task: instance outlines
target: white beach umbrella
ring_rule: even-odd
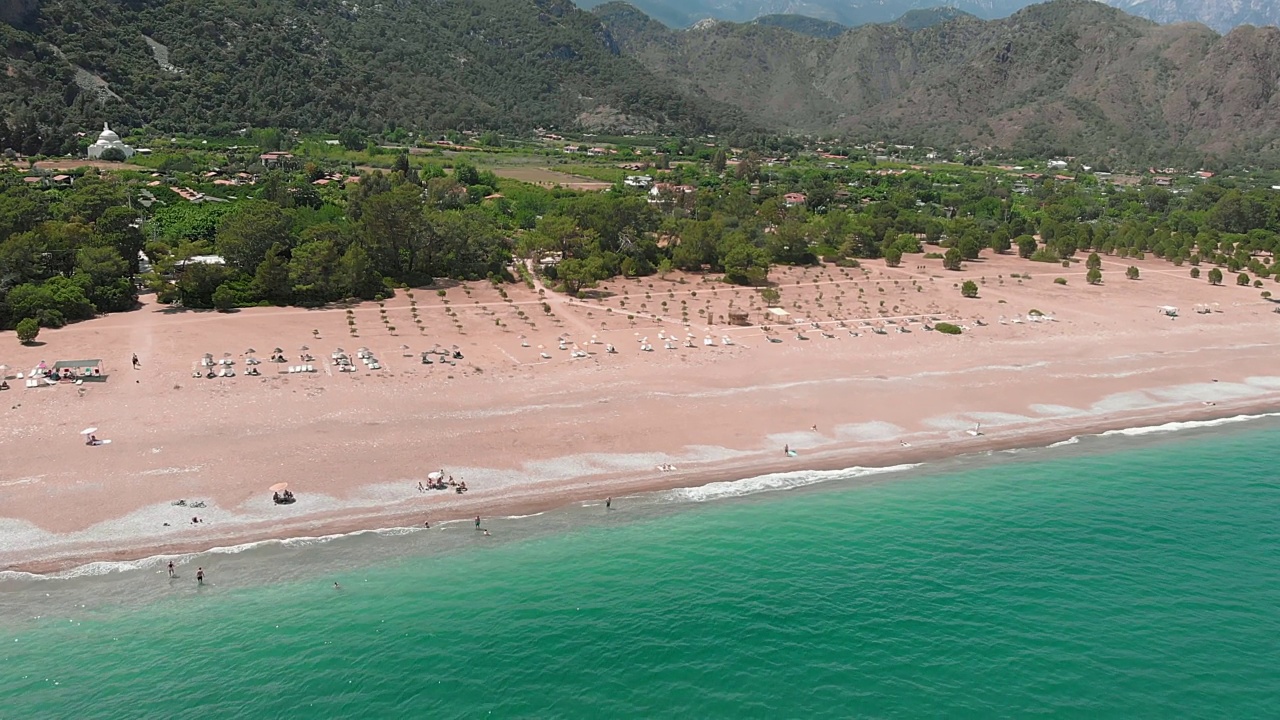
[[[96,427],[88,427],[79,432],[82,435],[89,435],[97,432],[98,428]]]

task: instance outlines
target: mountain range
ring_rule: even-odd
[[[1215,155],[1240,160],[1275,155],[1280,129],[1280,29],[1242,26],[1223,36],[1200,24],[1160,25],[1089,0],[1058,0],[1025,8],[1006,19],[982,20],[966,15],[916,31],[899,25],[868,24],[831,38],[800,36],[782,29],[755,24],[705,23],[693,29],[674,32],[623,2],[600,6],[595,10],[617,45],[657,76],[694,95],[734,105],[767,126],[948,146],[1000,147],[1035,156],[1058,152],[1141,163],[1176,154],[1192,165]]]
[[[1280,164],[1280,29],[1243,26],[1223,36],[1200,24],[1161,25],[1089,0],[1059,0],[1026,8],[1005,19],[985,20],[963,13],[925,13],[913,21],[866,25],[831,36],[829,27],[787,19],[750,23],[708,22],[687,30],[672,30],[629,5],[613,2],[588,13],[563,0],[393,0],[366,6],[346,0],[43,0],[20,0],[2,5],[5,72],[0,73],[0,147],[51,154],[76,151],[77,134],[110,124],[170,133],[221,134],[265,126],[334,133],[349,129],[390,136],[406,130],[486,129],[525,132],[537,127],[597,131],[720,135],[732,142],[760,135],[799,132],[950,147],[999,148],[1028,155],[1075,154],[1120,163],[1199,164],[1222,160]]]
[[[891,22],[910,11],[939,7],[949,7],[987,20],[1005,17],[1031,4],[1035,0],[681,0],[635,0],[636,7],[671,28],[688,27],[701,20],[709,19],[748,22],[767,15],[801,15],[850,27],[871,23]],[[1160,23],[1200,22],[1223,34],[1244,23],[1259,26],[1280,25],[1280,0],[1105,0],[1108,4]],[[609,0],[580,0],[579,5],[591,9]]]

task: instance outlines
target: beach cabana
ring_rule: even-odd
[[[91,380],[106,380],[101,359],[86,359],[84,360],[70,360],[58,361],[54,364],[51,374],[61,378],[70,376],[76,379]]]

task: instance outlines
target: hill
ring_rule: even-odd
[[[743,122],[741,113],[713,101],[680,93],[619,52],[614,40],[596,18],[564,0],[441,0],[427,4],[400,0],[362,6],[340,0],[260,0],[251,4],[222,0],[65,0],[28,3],[5,5],[11,24],[1,24],[8,70],[0,79],[0,107],[8,123],[2,146],[49,153],[70,151],[73,133],[99,127],[104,119],[125,127],[149,126],[164,132],[228,133],[244,126],[336,131],[350,126],[376,132],[392,129],[583,127],[693,133],[727,129]]]
[[[813,18],[801,15],[787,14],[774,14],[759,17],[752,21],[755,24],[782,28],[799,34],[822,38],[832,38],[844,32],[848,27],[835,22]]]
[[[892,24],[911,31],[924,29],[936,25],[965,17],[976,17],[971,14],[952,7],[934,7],[922,9],[911,10],[894,20]]]
[[[697,30],[675,31],[632,23],[621,28],[604,19],[620,47],[658,75],[689,92],[739,106],[768,126],[818,132],[837,130],[923,144],[991,146],[1033,154],[1076,153],[1148,163],[1178,155],[1192,165],[1210,155],[1276,153],[1280,127],[1280,99],[1274,91],[1280,76],[1280,29],[1242,27],[1223,37],[1199,24],[1163,26],[1088,0],[1060,0],[1027,8],[1006,19],[987,21],[965,16],[917,32],[895,25],[864,25],[832,39],[807,38],[778,28],[721,23]]]

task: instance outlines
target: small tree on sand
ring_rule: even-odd
[[[1237,278],[1237,285],[1242,286],[1247,286],[1251,283],[1249,276],[1245,273],[1240,273]]]
[[[1126,271],[1126,277],[1131,280],[1135,280],[1139,279],[1140,273],[1139,269],[1135,266],[1129,266]]]
[[[890,247],[884,251],[884,258],[887,266],[892,267],[896,267],[900,265],[902,258],[902,253],[897,247]]]
[[[39,333],[39,322],[33,318],[25,318],[16,325],[16,331],[17,337],[20,343],[25,345],[34,341],[37,337]]]
[[[1212,268],[1208,274],[1208,281],[1213,285],[1220,285],[1223,279],[1223,275],[1220,269],[1216,268]]]
[[[1101,270],[1101,260],[1098,254],[1096,252],[1089,255],[1086,261],[1086,268],[1090,270],[1095,269]]]
[[[977,284],[971,280],[965,280],[961,287],[961,293],[964,298],[974,298],[978,297],[979,289]]]
[[[1100,284],[1102,281],[1102,272],[1097,268],[1090,268],[1086,275],[1086,279],[1089,284]]]
[[[944,255],[943,262],[944,269],[956,271],[961,269],[963,257],[959,249],[955,247],[950,247]]]

